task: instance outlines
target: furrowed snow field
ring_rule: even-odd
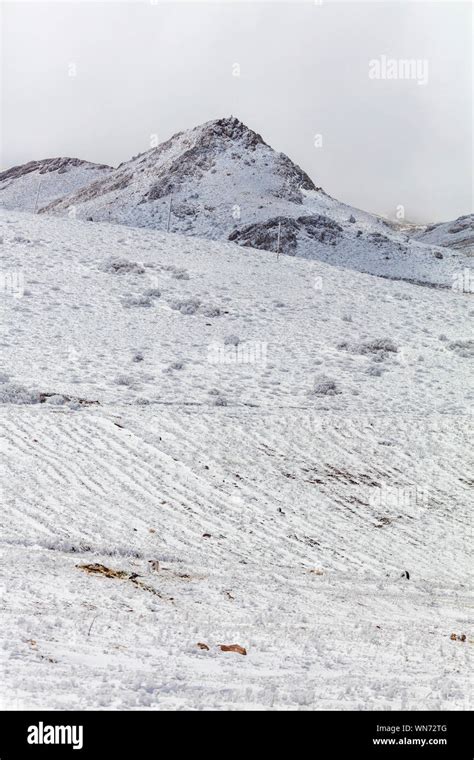
[[[469,568],[472,408],[472,299],[466,292],[424,287],[235,245],[128,227],[1,211],[1,310],[2,527],[1,702],[4,709],[470,709],[470,585]],[[240,644],[248,654],[220,651],[221,644]]]

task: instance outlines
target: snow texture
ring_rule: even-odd
[[[150,230],[2,210],[2,356],[0,394],[2,425],[2,622],[0,641],[3,706],[8,709],[469,709],[468,561],[469,489],[468,449],[473,395],[467,382],[470,369],[469,295],[452,289],[433,289],[346,270],[326,263]],[[235,352],[238,361],[209,361],[209,346]],[[221,644],[245,647],[247,654],[219,649]]]

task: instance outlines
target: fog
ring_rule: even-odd
[[[275,149],[285,152],[331,195],[360,208],[394,217],[401,205],[408,220],[429,222],[447,220],[472,211],[471,184],[472,123],[471,58],[471,7],[468,2],[324,2],[52,2],[7,2],[2,5],[2,53],[1,166],[5,168],[34,159],[64,155],[115,165],[150,147],[157,134],[160,141],[207,120],[232,114],[262,135]]]

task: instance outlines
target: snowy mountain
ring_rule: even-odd
[[[432,245],[446,247],[461,251],[471,256],[474,255],[474,214],[459,217],[455,220],[444,223],[435,224],[424,227],[413,235],[413,238],[422,242]]]
[[[171,226],[173,231],[215,238],[227,237],[241,223],[253,222],[283,213],[288,207],[297,206],[301,215],[303,202],[302,190],[315,190],[313,183],[306,174],[283,154],[277,153],[265,143],[262,138],[236,119],[232,118],[212,121],[188,131],[179,133],[166,142],[122,164],[107,177],[63,200],[52,205],[46,212],[64,213],[71,204],[75,207],[78,217],[117,222],[166,230],[171,196],[172,200]]]
[[[33,212],[38,211],[55,200],[75,192],[111,171],[110,167],[92,163],[75,158],[52,158],[38,161],[32,161],[26,164],[14,167],[0,173],[0,208],[13,209]]]
[[[450,286],[455,273],[468,265],[463,252],[440,251],[436,246],[414,242],[378,217],[346,205],[329,196],[283,153],[276,152],[257,134],[234,117],[211,121],[176,135],[161,145],[135,157],[75,192],[42,208],[43,213],[62,215],[75,214],[77,218],[151,228],[213,239],[230,240],[242,245],[325,261],[340,266],[389,277]]]
[[[4,576],[0,638],[3,707],[10,709],[427,709],[469,709],[470,671],[467,663],[469,640],[469,438],[473,397],[467,380],[473,352],[470,297],[461,291],[420,287],[262,250],[144,229],[0,211],[0,247],[2,252],[0,414],[3,434],[0,550]],[[237,643],[246,653],[221,649]]]

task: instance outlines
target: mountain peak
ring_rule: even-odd
[[[225,140],[240,141],[243,143],[243,147],[254,150],[258,144],[266,145],[261,135],[257,133],[245,125],[242,121],[231,115],[232,116],[212,120],[201,125],[194,130],[201,132],[203,137],[211,138],[221,138]]]
[[[85,218],[125,221],[130,224],[163,228],[169,213],[169,203],[173,198],[173,230],[217,237],[230,234],[240,222],[252,223],[271,216],[300,214],[306,191],[318,190],[308,175],[284,154],[273,149],[260,135],[234,116],[230,115],[211,120],[188,130],[177,133],[166,141],[122,164],[106,176],[73,194],[53,203],[46,212],[62,213],[71,205]]]

